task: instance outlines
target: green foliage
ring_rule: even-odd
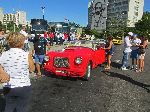
[[[90,30],[89,28],[85,27],[83,27],[83,34],[92,35],[93,35],[97,38],[100,38],[100,34],[99,31],[98,33],[96,29]]]
[[[98,30],[94,29],[92,31],[91,29],[91,34],[95,36],[96,38],[100,38],[100,33],[96,31]]]
[[[13,21],[8,23],[7,24],[7,30],[12,31],[14,31],[14,27],[15,23]]]
[[[92,33],[90,29],[86,27],[83,27],[83,34],[92,35]]]
[[[136,32],[138,32],[138,34],[148,37],[150,40],[150,12],[145,12],[143,15],[142,19],[137,23],[135,24]]]
[[[2,28],[2,22],[0,20],[0,28]]]

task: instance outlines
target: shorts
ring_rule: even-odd
[[[35,63],[42,64],[44,60],[45,55],[36,55],[35,53],[34,57],[35,59]]]
[[[133,59],[137,59],[138,57],[138,49],[136,50],[132,50],[131,52],[131,56],[129,56]]]
[[[107,55],[113,55],[115,53],[111,50],[107,52]]]

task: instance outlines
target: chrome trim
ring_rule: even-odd
[[[62,67],[67,68],[70,66],[69,61],[69,59],[65,57],[55,57],[54,60],[54,66],[56,66],[58,68]]]

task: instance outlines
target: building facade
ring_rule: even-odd
[[[13,22],[17,25],[20,25],[18,24],[22,25],[26,25],[27,24],[26,17],[26,12],[22,11],[17,11],[16,13],[12,13],[4,14],[3,23],[6,24],[12,22]]]
[[[88,25],[91,29],[95,29],[99,32],[100,32],[106,29],[107,12],[107,10],[108,0],[94,0],[89,2],[88,11],[89,11],[88,14]]]
[[[144,0],[130,0],[129,3],[128,19],[127,24],[128,27],[135,27],[135,23],[142,19],[144,6]]]
[[[16,25],[22,24],[20,25],[26,25],[27,23],[26,16],[26,12],[24,11],[17,11],[15,15],[15,21]]]
[[[3,17],[4,13],[3,15],[3,10],[4,9],[0,8],[0,22],[3,23]]]
[[[108,30],[111,29],[116,29],[117,31],[117,28],[122,28],[126,26],[129,27],[135,27],[135,23],[142,19],[142,15],[143,17],[144,0],[94,0],[89,2],[88,11],[89,16],[88,17],[88,24],[91,29],[96,29],[98,28],[100,30],[106,30],[106,26]],[[101,26],[99,27],[97,27],[98,25],[96,21],[95,20],[96,18],[97,21],[101,21],[101,18],[103,18],[101,23],[104,23],[99,25]],[[94,6],[99,2],[101,3],[101,8],[98,8]],[[101,13],[99,13],[96,11],[95,14],[91,11],[94,10],[98,10],[96,9],[99,9]],[[96,17],[93,17],[98,14],[102,15],[101,16],[100,18],[98,17],[94,18]],[[107,8],[107,12],[106,10]],[[96,22],[96,26],[95,24]]]
[[[14,22],[15,20],[15,14],[11,13],[7,14],[4,14],[3,21],[4,24],[11,23],[9,22]]]

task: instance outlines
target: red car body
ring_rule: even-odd
[[[100,48],[96,50],[93,50],[92,48],[80,46],[68,46],[70,47],[66,47],[65,50],[61,51],[51,51],[46,54],[47,58],[48,56],[49,58],[48,62],[47,60],[44,66],[44,70],[49,72],[58,76],[62,76],[77,77],[85,77],[87,70],[88,65],[91,65],[89,66],[90,68],[88,69],[92,69],[105,62],[105,50]],[[85,78],[89,78],[89,75],[88,77]],[[77,60],[78,59],[80,60]]]

